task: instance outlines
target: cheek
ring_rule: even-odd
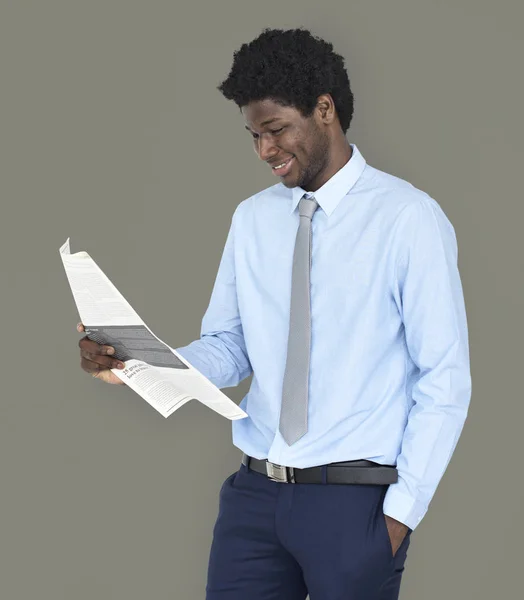
[[[289,153],[294,155],[297,161],[301,166],[307,163],[308,154],[307,150],[302,143],[296,142],[294,143],[289,143],[287,146]]]

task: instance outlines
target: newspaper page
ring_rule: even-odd
[[[235,420],[249,416],[219,389],[172,348],[160,340],[147,326],[89,255],[83,251],[70,254],[69,237],[59,251],[80,317],[88,337],[100,344],[111,345],[116,350],[112,356],[125,364],[125,369],[110,370],[166,418],[190,400],[195,399],[228,419]]]

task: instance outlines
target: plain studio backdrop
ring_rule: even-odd
[[[233,211],[240,201],[278,181],[254,152],[240,112],[215,89],[229,72],[234,51],[268,27],[304,27],[332,42],[345,59],[355,97],[355,116],[348,135],[371,165],[410,181],[438,201],[455,227],[469,325],[473,389],[470,412],[461,440],[424,519],[412,537],[401,595],[404,600],[516,598],[521,588],[524,485],[520,461],[524,409],[522,386],[524,214],[521,191],[523,164],[522,4],[515,1],[453,0],[234,2],[32,1],[0,3],[1,269],[2,367],[0,417],[0,598],[7,600],[169,600],[203,600],[208,556],[222,480],[239,466],[240,454],[231,443],[231,423],[193,400],[166,420],[128,388],[103,385],[80,370],[76,311],[57,249],[70,235],[72,251],[87,250],[154,332],[174,348],[198,338]],[[224,392],[238,403],[249,388],[249,380]]]

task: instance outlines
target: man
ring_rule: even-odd
[[[407,182],[369,166],[357,147],[345,139],[353,114],[353,98],[343,60],[328,43],[302,29],[268,30],[236,52],[230,74],[218,89],[239,106],[257,155],[268,164],[280,181],[240,203],[234,214],[199,339],[177,351],[219,387],[231,387],[253,373],[251,388],[241,404],[250,417],[233,422],[233,442],[244,454],[241,467],[223,483],[210,557],[207,588],[207,600],[303,600],[309,592],[311,600],[396,600],[412,532],[422,519],[453,452],[465,421],[471,393],[467,324],[457,258],[455,230],[436,201]],[[121,383],[107,368],[116,366],[106,349],[85,338],[80,341],[83,369],[106,382]]]

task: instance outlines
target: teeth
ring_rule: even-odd
[[[287,164],[291,159],[289,159],[289,160],[284,163],[283,163],[280,165],[274,167],[272,168],[277,169],[281,168]]]

